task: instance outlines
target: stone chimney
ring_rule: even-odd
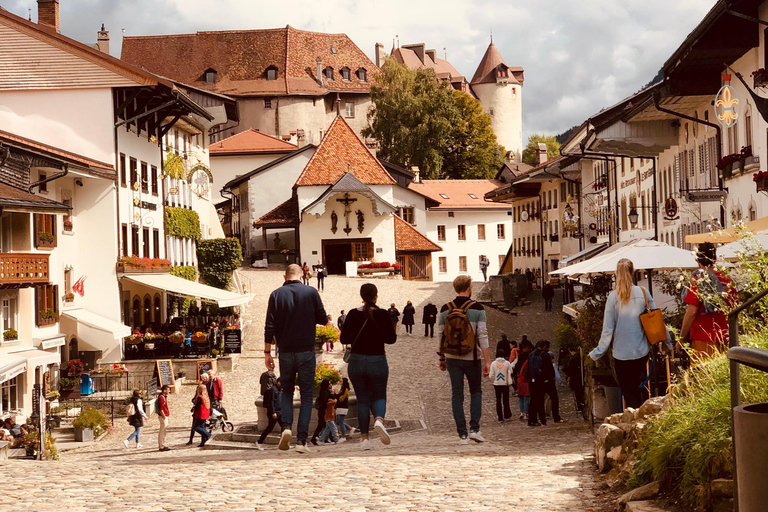
[[[109,31],[104,30],[106,25],[102,24],[101,29],[98,33],[97,42],[97,46],[100,51],[109,54],[109,43],[110,45]]]
[[[384,63],[385,59],[387,56],[382,43],[377,42],[375,46],[375,63],[377,67],[381,67]]]
[[[418,166],[412,166],[410,169],[414,176],[413,182],[416,183],[421,183],[420,176],[420,170]]]
[[[38,0],[38,24],[46,26],[55,29],[58,34],[60,30],[59,0]]]
[[[430,57],[433,62],[436,62],[436,50],[434,49],[430,49],[425,52],[428,57]]]
[[[542,143],[538,143],[537,145],[537,149],[538,163],[541,164],[547,161],[548,159],[547,152],[547,148],[546,144]]]
[[[317,80],[320,85],[323,86],[323,76],[322,61],[320,57],[317,57],[316,63],[317,71]]]

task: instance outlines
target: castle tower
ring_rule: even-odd
[[[511,67],[507,66],[497,47],[491,41],[470,83],[472,90],[480,102],[484,111],[491,116],[493,129],[499,144],[503,145],[507,152],[507,159],[521,162],[523,145],[522,136],[522,89],[524,77],[524,71],[522,67]]]

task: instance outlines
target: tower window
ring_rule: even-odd
[[[489,111],[490,116],[494,116],[494,112],[493,108],[490,108]]]

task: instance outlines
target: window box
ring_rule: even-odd
[[[63,231],[65,232],[69,232],[73,231],[73,222],[70,220],[64,220],[62,224],[63,224]]]
[[[753,179],[756,185],[756,192],[768,192],[768,171],[761,171],[754,174]]]
[[[166,273],[170,272],[171,264],[169,260],[157,258],[143,258],[136,256],[129,257],[122,257],[117,263],[117,272],[122,273]]]

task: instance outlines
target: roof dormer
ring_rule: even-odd
[[[212,68],[208,68],[208,69],[204,71],[203,78],[206,84],[215,84],[216,82],[217,72],[216,70]]]
[[[498,65],[495,69],[495,76],[497,84],[506,84],[509,79],[509,69],[507,65],[503,63]]]
[[[361,67],[356,72],[357,77],[359,81],[363,82],[367,82],[367,71],[366,69]]]
[[[267,67],[265,71],[265,75],[267,80],[277,80],[278,71],[278,67],[274,65],[271,65]]]
[[[323,73],[325,79],[330,80],[334,80],[334,75],[333,68],[329,66],[328,66],[324,68]]]
[[[340,74],[343,80],[346,81],[350,81],[351,77],[351,71],[349,67],[345,66],[340,69]]]

